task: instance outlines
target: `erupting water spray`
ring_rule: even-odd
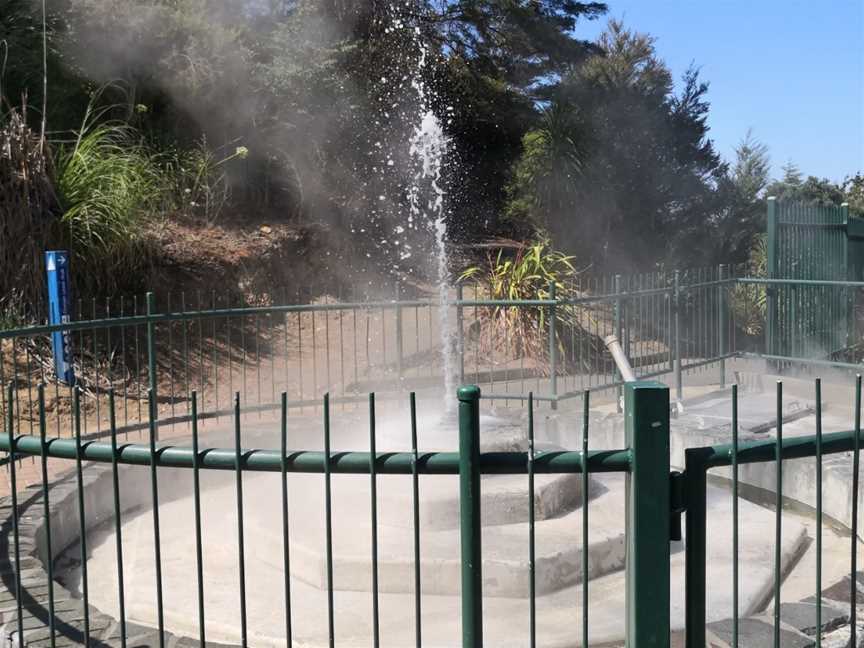
[[[416,168],[408,194],[409,204],[409,227],[417,223],[427,223],[431,229],[435,239],[437,281],[438,285],[440,339],[442,359],[443,385],[448,411],[452,408],[452,396],[455,392],[455,378],[453,352],[454,335],[448,306],[450,289],[449,276],[445,192],[442,186],[442,171],[449,149],[449,140],[444,131],[443,124],[433,109],[434,92],[428,87],[423,78],[429,54],[428,48],[421,37],[419,28],[413,26],[411,34],[420,54],[412,73],[411,86],[417,96],[419,107],[419,118],[410,141],[410,154]]]

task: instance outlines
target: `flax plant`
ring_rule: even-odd
[[[740,328],[746,335],[753,337],[761,335],[764,330],[767,306],[765,286],[753,284],[735,284],[731,294],[731,309]],[[747,275],[758,278],[767,277],[767,244],[764,236],[760,236],[756,240],[746,267]]]
[[[517,247],[512,257],[506,257],[504,249],[489,255],[485,266],[476,266],[466,269],[460,277],[460,282],[474,282],[481,294],[488,299],[498,301],[549,300],[553,284],[556,299],[565,301],[578,296],[573,279],[578,273],[574,265],[574,258],[552,249],[546,238]],[[548,308],[504,305],[481,309],[477,316],[478,342],[485,351],[512,356],[530,358],[540,369],[549,370],[549,339]],[[561,304],[556,309],[555,342],[564,357],[571,338],[584,334],[586,319],[592,319],[586,309],[572,304]]]

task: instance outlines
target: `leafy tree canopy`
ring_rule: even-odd
[[[598,43],[603,51],[575,67],[563,80],[540,128],[529,133],[524,140],[525,154],[516,167],[511,191],[510,213],[529,215],[552,232],[558,247],[576,251],[577,257],[607,268],[628,269],[648,267],[671,250],[670,243],[685,234],[688,227],[698,227],[714,207],[716,188],[727,170],[707,136],[707,84],[700,80],[697,69],[688,70],[677,92],[666,64],[657,56],[653,37],[627,29],[620,21],[612,21]]]
[[[773,196],[779,200],[819,204],[842,204],[846,198],[843,187],[825,178],[818,178],[814,176],[809,176],[805,179],[797,165],[791,162],[783,166],[784,175],[781,179],[773,182],[767,187],[767,195]]]

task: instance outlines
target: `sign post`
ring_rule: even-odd
[[[69,323],[71,319],[71,286],[69,268],[69,255],[67,251],[47,251],[45,255],[49,302],[49,323],[53,325]],[[52,343],[56,377],[70,386],[75,384],[75,376],[72,361],[72,337],[70,331],[60,331],[52,333]]]

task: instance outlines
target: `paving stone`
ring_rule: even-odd
[[[785,603],[781,605],[781,614],[782,622],[792,626],[805,634],[812,636],[817,635],[816,618],[817,605],[813,602],[800,602],[796,603]],[[821,632],[829,632],[842,625],[848,623],[849,619],[848,611],[827,604],[823,601],[821,612]]]
[[[849,576],[845,576],[841,581],[822,591],[823,597],[848,604],[851,600],[851,580]],[[858,598],[859,603],[864,602],[864,572],[858,572],[856,575]],[[808,601],[814,600],[816,597],[808,597]]]
[[[846,624],[822,636],[822,648],[851,648],[851,640],[850,625]],[[860,624],[856,623],[856,648],[864,648],[864,621]]]
[[[774,629],[772,620],[766,617],[752,617],[739,620],[738,632],[739,648],[771,648],[774,644]],[[709,645],[713,648],[728,648],[732,645],[733,619],[728,619],[707,625],[708,630],[712,636],[709,641]],[[813,644],[812,639],[790,627],[781,625],[780,634],[780,644],[785,648],[810,648]]]
[[[17,546],[24,606],[22,617],[24,632],[24,645],[39,648],[50,646],[52,642],[48,618],[48,578],[41,561],[37,539],[44,533],[46,520],[43,509],[41,485],[37,484],[22,490],[18,508],[18,534],[17,545],[10,518],[13,512],[10,497],[0,498],[0,624],[0,644],[17,644],[17,638],[12,638],[18,627],[15,554]],[[55,599],[55,632],[54,645],[58,648],[76,647],[84,644],[84,603],[57,582],[53,588]],[[98,648],[119,647],[121,643],[119,625],[116,620],[91,607],[89,613],[91,646]],[[51,511],[61,511],[75,505],[74,500],[78,493],[73,470],[67,476],[53,483],[49,492]],[[127,648],[155,648],[160,645],[159,636],[154,629],[127,623]],[[84,478],[85,486],[111,476],[110,466],[86,466]],[[183,648],[198,646],[198,642],[192,639],[182,639],[165,632],[164,640],[165,646]],[[207,643],[211,648],[230,648],[224,645]]]

